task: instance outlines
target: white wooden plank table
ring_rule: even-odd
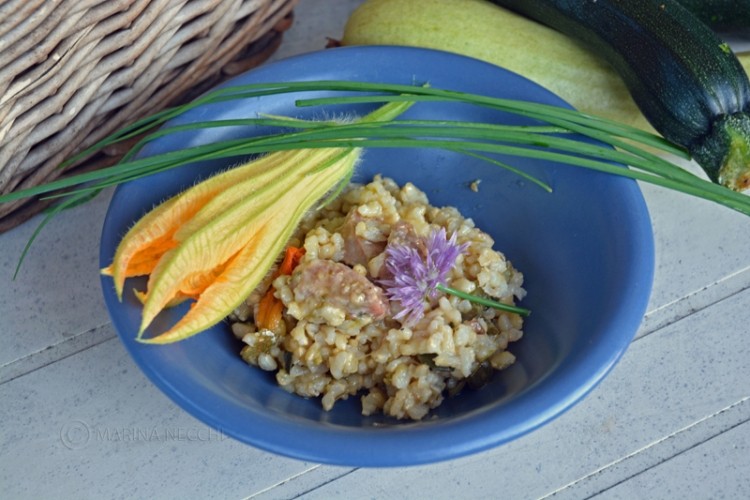
[[[272,455],[229,439],[180,410],[142,375],[116,337],[102,301],[98,275],[98,237],[111,192],[62,215],[40,235],[16,281],[12,276],[18,256],[36,224],[34,220],[0,236],[0,497],[13,499],[40,498],[473,498],[750,498],[750,218],[682,195],[643,186],[653,221],[657,256],[654,288],[646,317],[634,341],[611,375],[578,405],[553,422],[513,442],[481,454],[432,465],[393,469],[359,469],[325,466]],[[296,20],[275,58],[321,49],[328,38],[340,36],[346,17],[363,0],[303,0],[296,10]]]

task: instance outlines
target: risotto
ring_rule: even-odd
[[[388,260],[396,248],[411,248],[411,255],[430,259],[429,238],[441,229],[457,250],[454,263],[441,277],[450,288],[510,305],[524,297],[523,277],[499,251],[493,249],[493,239],[452,207],[431,207],[426,195],[411,183],[400,187],[391,179],[377,177],[367,185],[350,185],[336,200],[305,218],[289,246],[300,248],[299,259],[291,273],[272,273],[229,318],[233,333],[245,343],[240,355],[247,363],[274,373],[280,387],[304,397],[320,397],[323,408],[330,410],[338,400],[360,396],[363,415],[382,413],[400,419],[422,419],[448,396],[459,393],[466,384],[475,387],[484,383],[495,370],[503,370],[516,360],[507,347],[522,336],[523,319],[519,314],[486,307],[437,290],[423,294],[411,309],[388,288],[400,285]],[[281,320],[271,328],[258,328],[259,301],[271,293],[279,305]]]

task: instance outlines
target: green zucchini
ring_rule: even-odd
[[[491,0],[495,4],[508,8],[549,26],[577,40],[607,61],[622,78],[636,103],[654,129],[673,142],[685,147],[712,180],[740,192],[750,188],[750,80],[734,54],[709,27],[674,0]]]
[[[679,0],[679,3],[689,10],[697,17],[715,30],[740,30],[745,31],[750,30],[750,0]]]

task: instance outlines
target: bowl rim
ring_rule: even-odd
[[[253,413],[253,421],[238,427],[233,419],[230,425],[207,407],[212,402],[210,394],[203,394],[201,399],[186,395],[182,388],[145,360],[140,350],[143,346],[132,341],[132,332],[124,331],[116,325],[110,282],[102,276],[105,300],[119,337],[133,359],[149,380],[184,410],[223,434],[260,449],[293,458],[335,465],[378,467],[417,465],[447,460],[493,448],[530,432],[560,416],[580,401],[605,378],[622,356],[641,322],[648,303],[654,272],[654,245],[650,217],[638,184],[630,179],[620,178],[623,189],[634,209],[631,219],[638,239],[636,250],[640,253],[640,267],[636,269],[638,293],[629,295],[616,316],[608,319],[613,331],[608,343],[595,346],[597,364],[586,366],[585,370],[574,368],[565,379],[538,381],[536,385],[515,396],[516,405],[503,405],[502,419],[497,416],[495,405],[459,418],[380,428],[353,428],[334,425],[306,425],[270,414]],[[256,81],[278,81],[274,76],[280,69],[306,75],[304,68],[363,64],[367,61],[412,60],[429,61],[436,65],[487,72],[528,86],[566,107],[571,107],[552,93],[525,78],[500,67],[464,56],[430,49],[392,46],[361,46],[330,49],[286,58],[255,68],[224,83],[220,87]],[[114,216],[112,203],[105,218],[100,255],[102,266],[107,265],[112,253],[104,240],[111,237],[106,228]],[[296,426],[297,430],[308,430],[305,443],[301,443],[289,429]],[[492,431],[480,435],[478,428]],[[258,426],[264,430],[259,433],[251,430]],[[113,200],[121,191],[122,187],[117,187]],[[403,445],[408,433],[409,447]],[[550,391],[556,395],[551,401]],[[142,154],[148,154],[148,146]]]

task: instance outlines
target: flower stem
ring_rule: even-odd
[[[450,294],[477,304],[508,312],[515,313],[527,318],[530,314],[530,310],[521,307],[505,304],[482,297],[474,295],[440,284],[436,288],[445,293]]]

